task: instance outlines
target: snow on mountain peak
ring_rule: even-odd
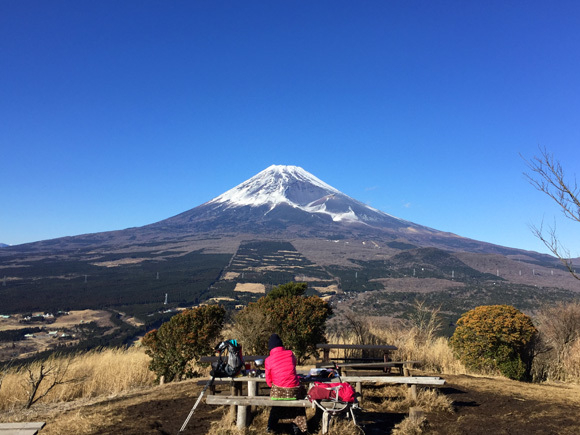
[[[298,183],[306,183],[326,192],[326,194],[341,194],[338,190],[325,183],[313,175],[298,166],[281,165],[272,165],[251,178],[210,201],[210,203],[223,203],[229,206],[253,206],[270,205],[272,208],[279,204],[284,203],[294,206],[302,205],[289,197],[289,190]]]
[[[361,203],[349,197],[298,166],[272,165],[244,182],[208,202],[208,205],[220,206],[226,209],[246,206],[255,207],[266,206],[265,215],[269,214],[273,209],[282,204],[313,214],[330,216],[334,222],[357,222],[367,224],[374,224],[385,219],[399,219]]]

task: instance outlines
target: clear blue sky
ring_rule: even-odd
[[[496,244],[545,252],[544,246],[530,233],[529,224],[556,223],[573,254],[580,255],[580,226],[560,217],[557,207],[528,183],[522,174],[527,169],[519,153],[531,159],[542,145],[560,159],[569,175],[580,174],[580,1],[574,1],[278,1],[90,1],[0,0],[0,242],[14,244],[149,224],[198,206],[273,164],[296,164],[352,197],[388,213],[429,227]]]

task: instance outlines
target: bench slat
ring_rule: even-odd
[[[45,422],[23,422],[19,423],[0,423],[0,435],[36,435],[40,429],[41,429],[45,426]]]
[[[320,349],[325,349],[329,350],[336,349],[362,350],[384,350],[382,351],[398,350],[397,346],[389,345],[366,345],[344,344],[317,344],[316,347]]]
[[[378,384],[382,383],[391,384],[439,385],[443,385],[446,383],[444,379],[437,377],[415,376],[342,376],[341,378],[343,382],[348,382],[352,383],[361,382],[370,382]]]
[[[206,398],[206,403],[213,405],[228,405],[251,406],[284,407],[300,407],[309,408],[313,406],[311,402],[307,399],[297,400],[272,400],[267,396],[254,396],[250,397],[246,396],[226,396],[208,395]]]
[[[41,429],[45,426],[45,422],[14,422],[12,423],[0,423],[0,430],[21,429]]]
[[[340,379],[344,382],[356,383],[357,382],[366,382],[380,384],[380,383],[391,384],[406,384],[429,385],[445,385],[445,380],[439,377],[423,376],[379,376],[341,376]],[[244,376],[231,379],[234,382],[253,382],[264,383],[266,382],[265,378],[254,377],[254,378]],[[339,378],[334,378],[328,381],[337,382]],[[200,380],[197,382],[207,382],[207,380]]]
[[[38,429],[0,429],[0,435],[37,435],[38,433]]]
[[[420,363],[420,361],[391,361],[387,362],[383,362],[361,363],[337,363],[339,368],[376,368],[393,367],[397,367],[407,365],[412,365]],[[336,367],[332,364],[325,363],[321,363],[319,368],[333,368]]]

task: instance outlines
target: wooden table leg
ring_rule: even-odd
[[[238,405],[237,408],[237,418],[236,422],[239,429],[242,429],[246,427],[247,423],[247,406],[242,406]],[[236,391],[235,395],[237,396],[241,396],[242,394],[242,383],[237,383],[236,386]]]
[[[326,434],[328,432],[329,428],[330,413],[326,411],[323,412],[322,423],[322,434]]]
[[[248,396],[251,397],[257,396],[257,382],[255,381],[248,381]],[[255,411],[255,407],[249,406],[247,409],[247,416],[249,422],[250,420],[251,422],[250,417],[251,412]]]
[[[361,404],[363,400],[362,391],[362,383],[360,382],[356,382],[355,389],[356,393],[358,393],[358,400],[359,404]]]
[[[234,396],[237,396],[239,391],[235,384],[235,382],[231,381],[230,386],[230,394]],[[237,409],[237,405],[231,405],[230,408],[230,417],[233,421],[236,417]]]
[[[390,359],[387,352],[385,352],[383,358],[384,363],[386,363],[390,361]],[[383,369],[383,372],[388,373],[390,371],[390,367],[385,366]]]

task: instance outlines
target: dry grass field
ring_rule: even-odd
[[[68,328],[83,323],[95,322],[99,326],[106,327],[110,327],[114,326],[110,320],[111,313],[106,311],[86,309],[84,310],[70,311],[68,315],[56,317],[53,323],[46,326],[56,329],[63,328]],[[22,316],[18,315],[14,315],[7,319],[0,319],[0,331],[12,329],[18,329],[27,328],[33,326],[44,326],[44,324],[35,324],[21,323]]]
[[[265,291],[265,287],[263,284],[255,283],[237,283],[235,288],[234,291],[237,292],[248,292],[252,293],[265,294],[266,290]]]

